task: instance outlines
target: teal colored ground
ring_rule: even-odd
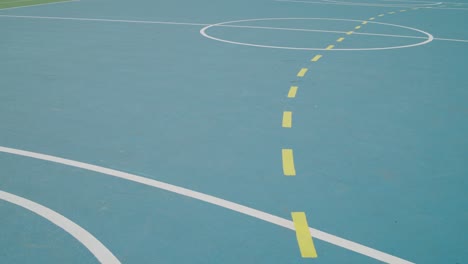
[[[83,0],[72,2],[0,11],[0,93],[0,146],[42,153],[128,172],[215,196],[288,219],[294,211],[305,212],[312,227],[416,263],[442,263],[459,264],[468,262],[467,134],[468,66],[468,4],[446,3],[430,8],[427,2],[395,1],[289,2],[262,0],[219,1],[161,0]],[[316,239],[317,259],[302,259],[294,232],[248,216],[183,196],[81,169],[0,152],[0,190],[32,200],[65,216],[93,234],[123,263],[380,263],[373,259]],[[22,208],[0,200],[0,263],[93,263],[98,262],[83,245],[52,223]],[[207,39],[199,33],[204,24],[259,18],[321,18],[367,20],[373,16],[377,22],[411,27],[432,34],[435,40],[425,45],[402,49],[342,51],[336,49],[383,48],[410,45],[427,40],[423,33],[395,26],[370,23],[355,31],[372,35],[343,34],[361,23],[356,21],[320,20],[284,20],[239,22],[232,27],[217,27],[206,30],[213,37],[259,45],[325,49],[331,43],[336,50],[324,51],[272,49],[236,45]],[[293,148],[297,175],[289,178],[283,175],[281,153],[282,148]],[[293,111],[293,126],[289,130],[280,126],[283,111]],[[251,27],[301,28],[336,32],[294,31]],[[296,99],[286,98],[290,85],[299,87]],[[168,21],[188,24],[129,23],[128,21]],[[295,76],[302,67],[310,69],[304,79]],[[324,56],[316,63],[309,62],[317,53]],[[79,20],[69,18],[104,19],[99,21]]]

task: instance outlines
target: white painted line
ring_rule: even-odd
[[[61,4],[73,2],[78,2],[81,0],[63,0],[65,1],[55,2],[47,3],[37,4],[21,6],[5,8],[0,8],[0,11],[16,9],[23,8],[34,7],[39,6],[52,5],[57,4]]]
[[[363,3],[361,1],[360,3],[354,2],[347,2],[332,0],[320,0],[324,2],[325,2],[341,4],[352,5],[362,5],[381,6],[388,6],[386,7],[392,6],[396,6],[392,4],[389,5],[385,4],[384,5],[380,4]],[[427,4],[421,4],[415,5],[406,3],[407,5],[416,6],[433,6],[442,4],[442,2],[433,3],[435,2]]]
[[[377,7],[404,7],[408,8],[415,7],[424,7],[428,5],[400,5],[382,4],[362,3],[339,2],[327,1],[314,1],[294,0],[275,0],[273,1],[282,2],[290,2],[297,3],[314,4],[331,5],[352,6],[356,6]]]
[[[280,226],[291,230],[295,230],[294,225],[292,221],[245,206],[213,196],[184,188],[159,181],[128,173],[99,166],[62,158],[33,152],[10,148],[0,146],[0,152],[8,153],[21,156],[47,161],[96,172],[153,187],[202,201],[240,213],[249,216]],[[355,252],[386,263],[403,264],[411,264],[411,262],[354,242],[336,236],[313,228],[309,228],[311,235],[315,238]]]
[[[39,19],[62,20],[70,20],[94,22],[105,22],[128,23],[155,24],[174,25],[202,26],[208,26],[213,24],[199,23],[185,23],[181,22],[159,21],[130,20],[96,19],[98,18],[84,18],[62,17],[31,16],[9,15],[0,15],[0,17],[11,18]],[[216,27],[240,28],[255,29],[277,30],[286,31],[312,32],[327,33],[344,34],[349,33],[346,31],[334,31],[330,30],[310,29],[294,28],[272,27],[254,26],[232,25],[218,25]],[[392,34],[368,33],[362,32],[353,32],[354,35],[372,36],[376,36],[396,38],[424,39],[427,39],[427,36],[394,35]],[[434,40],[438,40],[460,42],[467,42],[467,40],[434,38]],[[359,20],[352,20],[355,21],[361,21]]]
[[[209,26],[214,24],[194,23],[187,23],[164,21],[155,21],[133,20],[121,20],[109,19],[87,18],[61,17],[37,16],[8,15],[0,15],[0,17],[11,18],[39,19],[60,20],[69,20],[93,22],[100,22],[131,23],[152,24],[175,25],[202,26]],[[216,27],[240,28],[257,29],[279,30],[290,31],[315,32],[328,33],[333,33],[340,34],[347,33],[347,31],[336,31],[326,30],[312,29],[292,28],[274,27],[254,26],[232,25],[216,25]],[[379,36],[388,37],[413,38],[425,39],[428,37],[420,37],[400,35],[383,34],[373,33],[354,33],[361,35]]]
[[[248,46],[262,48],[278,49],[295,50],[327,50],[323,48],[314,48],[296,47],[282,46],[264,45],[249,43],[233,41],[219,38],[209,35],[206,31],[213,27],[223,26],[234,23],[250,22],[254,21],[289,20],[321,20],[340,21],[363,22],[363,20],[344,19],[326,18],[262,18],[258,19],[252,19],[231,21],[215,24],[205,27],[200,30],[200,34],[205,37],[217,41],[237,45]],[[414,47],[424,45],[431,42],[434,38],[432,35],[424,31],[414,28],[398,25],[386,23],[370,21],[368,23],[384,25],[407,29],[418,32],[427,36],[426,40],[417,43],[405,45],[395,46],[382,47],[366,48],[355,48],[347,49],[343,48],[339,49],[334,49],[334,51],[365,51],[386,50],[406,48]]]
[[[443,41],[459,42],[463,42],[468,43],[468,40],[458,39],[454,39],[438,38],[434,38],[434,40]]]
[[[116,264],[121,263],[103,244],[87,231],[67,218],[56,212],[44,206],[32,201],[16,195],[0,190],[0,199],[24,208],[46,219],[61,228],[75,238],[91,252],[101,263]]]
[[[88,18],[63,17],[38,16],[33,16],[11,15],[0,15],[0,17],[19,18],[34,19],[38,19],[61,20],[81,21],[94,22],[104,22],[127,23],[150,24],[155,24],[176,25],[180,25],[201,26],[206,26],[210,24],[190,23],[177,22],[155,21],[133,20],[122,20],[110,19]]]
[[[299,0],[275,0],[273,1],[280,2],[288,2],[297,3],[312,4],[333,5],[358,6],[377,7],[375,6],[382,7],[389,7],[410,8],[420,8],[439,9],[443,9],[462,10],[468,10],[468,8],[448,8],[436,7],[424,5],[386,5],[366,4],[363,3],[361,4],[346,3],[324,2],[307,1]]]

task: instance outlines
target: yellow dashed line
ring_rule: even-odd
[[[365,25],[369,22],[365,21],[361,23],[363,24],[361,25]]]
[[[291,128],[292,126],[292,112],[288,111],[284,111],[283,113],[283,117],[282,126],[284,128]]]
[[[288,98],[295,98],[296,96],[296,95],[298,88],[297,86],[291,86],[289,91],[288,94]]]
[[[395,14],[395,12],[388,12],[388,14]]]
[[[361,28],[361,26],[356,26],[355,28],[356,30]]]
[[[291,149],[282,149],[282,156],[283,168],[283,172],[285,176],[295,176],[296,174],[294,163],[293,150]]]
[[[371,20],[371,21],[376,19],[374,18],[376,17],[372,17],[368,19]]]
[[[308,70],[307,68],[303,68],[298,72],[297,77],[304,77]]]
[[[313,62],[317,62],[322,56],[323,55],[317,55],[311,60]]]
[[[400,12],[406,12],[408,10],[400,10]]]
[[[350,31],[346,33],[346,35],[350,35],[354,33],[353,31]]]
[[[326,50],[330,50],[334,48],[334,45],[331,45],[327,46]]]
[[[345,39],[342,37],[338,39],[337,38],[337,42],[341,42]]]
[[[377,16],[382,17],[384,16],[384,14],[380,14]]]
[[[305,213],[303,212],[293,212],[291,213],[296,232],[296,236],[301,254],[302,258],[316,258],[318,257],[312,238],[308,225]]]

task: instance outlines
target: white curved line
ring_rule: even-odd
[[[227,40],[214,37],[205,32],[212,27],[222,27],[233,23],[237,23],[257,21],[285,20],[319,20],[340,21],[363,22],[363,20],[346,19],[326,18],[260,18],[258,19],[248,19],[232,21],[223,22],[211,25],[205,27],[200,30],[200,34],[205,37],[217,41],[232,44],[238,45],[255,47],[262,48],[281,49],[292,50],[327,50],[324,48],[307,48],[293,47],[281,46],[263,45],[248,43]],[[406,29],[418,32],[423,34],[427,36],[426,40],[418,43],[406,45],[375,48],[350,48],[334,49],[330,51],[367,51],[386,50],[406,48],[414,47],[426,44],[433,41],[434,37],[429,33],[415,28],[404,26],[387,23],[369,21],[368,23],[378,24],[397,27]]]
[[[61,164],[96,172],[157,188],[202,201],[234,211],[246,215],[292,230],[295,230],[293,222],[289,220],[248,207],[216,197],[159,181],[120,171],[76,161],[38,153],[0,146],[0,152],[8,153]],[[316,239],[318,239],[355,252],[386,263],[403,264],[411,264],[411,262],[360,244],[335,236],[313,228],[309,228],[312,236]]]
[[[100,241],[87,231],[67,218],[52,210],[44,206],[32,201],[16,195],[0,190],[0,199],[24,208],[46,219],[61,228],[75,238],[91,252],[101,263],[112,264],[119,264],[120,262]]]

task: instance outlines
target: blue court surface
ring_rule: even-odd
[[[10,5],[0,10],[0,263],[314,263],[422,263],[455,264],[468,263],[468,1],[445,2],[406,0],[107,0],[42,1],[1,0],[0,4]]]

